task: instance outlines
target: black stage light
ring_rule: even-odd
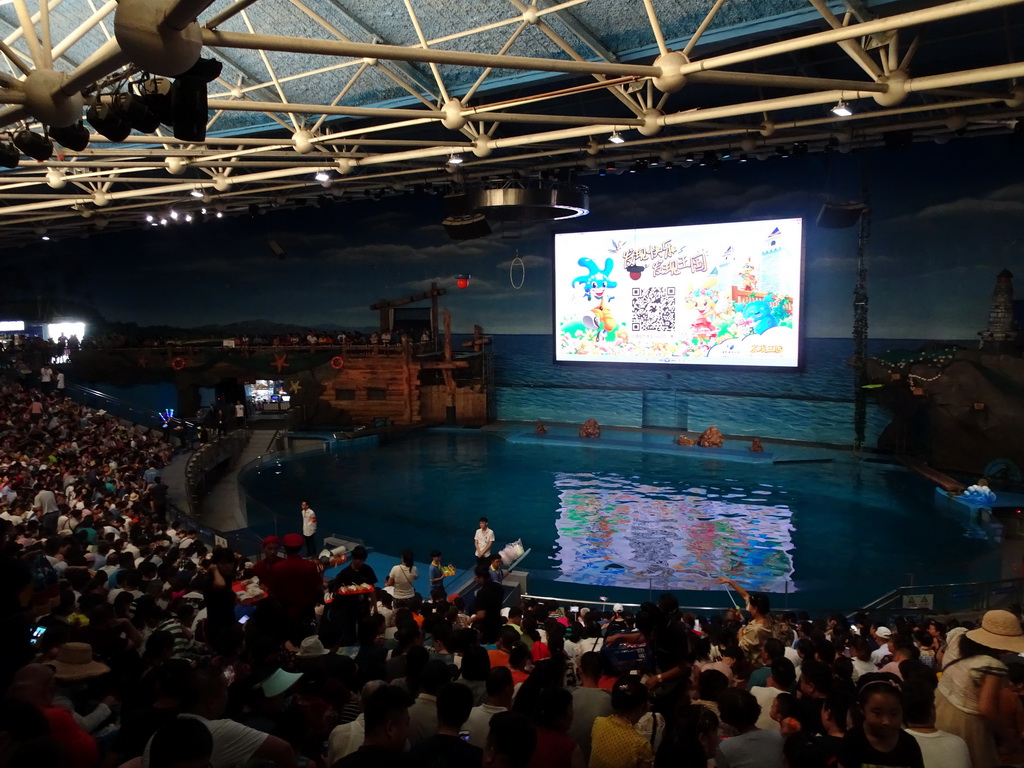
[[[53,153],[53,144],[47,137],[37,134],[27,129],[23,129],[14,136],[13,143],[23,153],[27,156],[41,162],[50,158]]]
[[[462,192],[445,195],[443,199],[443,208],[444,212],[447,217],[463,217],[470,216],[473,212],[469,202],[468,196]]]
[[[140,95],[129,93],[124,93],[113,96],[113,106],[119,117],[133,129],[143,133],[154,133],[161,123],[159,116],[148,107]]]
[[[853,203],[825,203],[820,210],[816,221],[817,227],[834,229],[851,227],[858,223],[862,214],[867,210],[867,206],[861,203],[851,202]]]
[[[481,213],[468,216],[444,218],[442,224],[449,237],[454,240],[468,240],[486,236],[491,234],[491,229],[485,217]]]
[[[172,85],[171,81],[161,78],[154,78],[144,81],[139,87],[140,97],[148,110],[155,114],[161,123],[169,126],[173,125],[173,106],[170,92]]]
[[[131,132],[131,127],[116,112],[111,105],[104,103],[91,105],[86,114],[86,119],[97,132],[112,142],[123,142]]]
[[[805,142],[795,142],[793,145],[793,157],[799,157],[807,155],[809,150],[809,145]]]
[[[77,152],[83,151],[88,146],[89,140],[89,132],[85,127],[81,120],[69,126],[63,127],[51,127],[48,132],[50,137],[55,140],[64,147]]]
[[[223,65],[217,60],[200,58],[192,68],[176,78],[171,88],[171,93],[173,116],[173,133],[176,138],[187,141],[200,142],[205,140],[208,115],[208,103],[207,84],[219,76]]]
[[[11,144],[3,142],[0,146],[0,166],[7,168],[17,168],[20,161],[20,152]]]

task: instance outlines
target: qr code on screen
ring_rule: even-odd
[[[650,288],[632,288],[631,304],[632,312],[632,331],[675,331],[676,305],[675,288],[670,286]]]

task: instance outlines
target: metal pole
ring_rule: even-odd
[[[501,56],[479,53],[325,40],[318,40],[261,34],[253,35],[223,31],[203,30],[202,39],[204,45],[215,48],[261,49],[285,52],[360,58],[378,58],[402,61],[502,68],[532,71],[544,71],[574,74],[636,75],[642,77],[655,77],[661,74],[660,67],[526,57]],[[991,2],[1010,2],[1010,0],[987,0]]]
[[[650,25],[659,49],[660,53],[664,54],[668,53],[668,49],[665,38],[655,11],[652,0],[644,0],[645,7]]]

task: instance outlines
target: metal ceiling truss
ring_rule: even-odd
[[[52,158],[0,174],[0,244],[30,243],[46,231],[50,237],[131,228],[160,210],[229,215],[260,205],[291,206],[328,198],[405,193],[452,182],[570,167],[583,176],[620,161],[673,160],[728,148],[752,157],[775,154],[780,145],[802,144],[809,151],[875,146],[895,129],[933,140],[1011,132],[1024,112],[1024,61],[981,40],[997,25],[974,24],[971,40],[957,40],[958,65],[912,71],[932,25],[1017,6],[1024,0],[957,0],[902,12],[896,3],[830,5],[823,0],[806,0],[821,18],[815,28],[793,27],[727,46],[720,28],[713,46],[700,42],[729,0],[709,1],[697,25],[660,12],[656,0],[628,6],[638,15],[628,21],[658,52],[653,59],[625,61],[613,30],[600,27],[599,0],[504,0],[457,7],[445,21],[450,28],[430,29],[439,10],[419,0],[390,0],[392,26],[378,31],[355,17],[342,0],[290,0],[265,17],[266,0],[115,0],[66,3],[51,0],[13,0],[12,31],[0,44],[6,72],[0,74],[0,122],[11,132],[77,122],[109,79],[148,74],[174,79],[202,56],[220,59],[225,70],[209,88],[208,138],[200,142],[136,133],[116,144],[93,132],[85,150],[56,149]],[[805,76],[796,62],[813,48],[826,51]],[[836,118],[828,109],[839,102],[854,105],[854,115]],[[57,19],[68,32],[59,41],[51,38]],[[455,153],[466,159],[457,169],[449,162]]]

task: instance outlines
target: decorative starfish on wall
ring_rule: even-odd
[[[293,380],[289,382],[288,390],[294,395],[298,394],[302,388],[301,383],[297,380]]]
[[[287,353],[282,353],[284,354],[275,355],[274,359],[271,365],[275,367],[280,374],[285,368],[290,367],[290,363],[287,362]]]

